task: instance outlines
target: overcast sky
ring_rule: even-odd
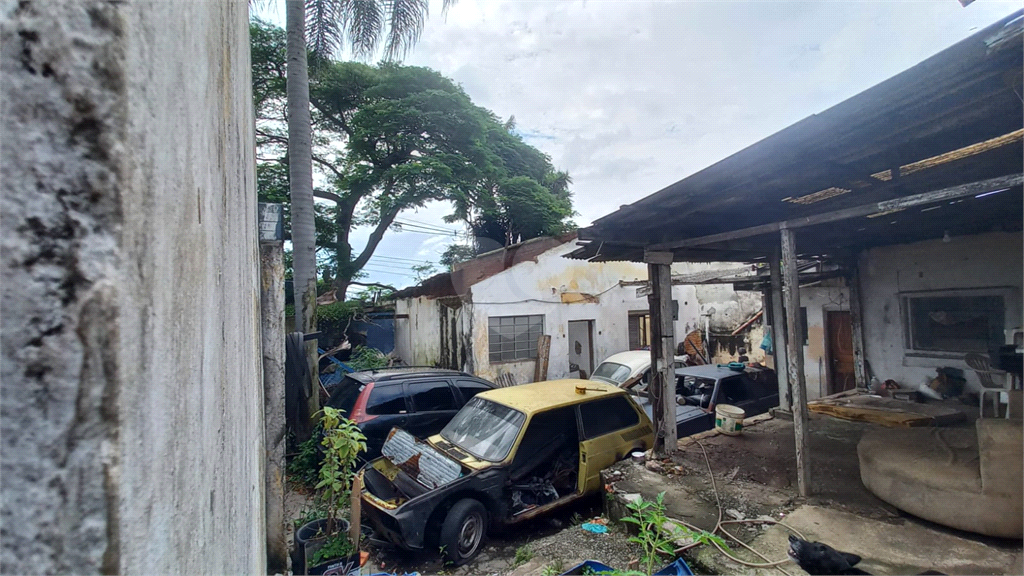
[[[461,84],[473,101],[505,119],[514,114],[520,134],[531,144],[550,155],[555,166],[571,174],[578,225],[584,226],[624,205],[636,201],[814,113],[818,113],[910,67],[1019,8],[1020,1],[979,0],[963,8],[957,0],[810,2],[540,0],[532,1],[459,0],[444,18],[436,0],[420,41],[405,63],[431,67]],[[371,263],[369,279],[402,287],[415,282],[410,261],[434,261],[454,237],[408,232],[387,234]],[[461,231],[458,226],[442,223],[449,207],[439,203],[399,218]],[[282,1],[263,16],[283,26]],[[369,231],[356,231],[354,242],[364,241]]]

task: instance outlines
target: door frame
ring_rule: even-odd
[[[847,314],[850,318],[851,352],[852,354],[852,316],[849,308],[837,307],[826,307],[822,309],[823,315],[823,336],[825,368],[824,372],[822,396],[830,395],[839,392],[839,390],[833,391],[838,387],[834,380],[833,356],[832,345],[833,345],[830,327],[830,318],[833,314],[840,313]]]
[[[586,373],[588,378],[593,375],[594,367],[595,369],[594,346],[594,329],[595,319],[578,319],[576,320],[567,320],[566,329],[566,335],[568,338],[569,332],[569,324],[576,322],[585,322],[588,342],[588,353],[589,365]]]

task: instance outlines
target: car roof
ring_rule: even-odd
[[[750,373],[762,372],[766,370],[749,367],[742,371],[737,371],[730,369],[726,364],[708,364],[710,365],[690,366],[676,369],[674,373],[678,376],[691,376],[716,380],[738,375],[745,372]]]
[[[528,415],[546,410],[580,403],[600,397],[623,395],[627,392],[615,386],[598,381],[575,379],[544,381],[496,389],[483,392],[476,396],[522,411]],[[585,389],[584,394],[576,393],[577,385]]]
[[[602,363],[609,362],[624,365],[630,368],[631,373],[650,366],[651,354],[650,350],[631,350],[614,354],[606,358]],[[680,361],[684,359],[681,355],[674,358]]]
[[[390,368],[373,369],[353,372],[346,375],[364,383],[372,381],[381,382],[392,380],[436,376],[446,377],[457,376],[470,377],[478,380],[479,379],[463,372],[453,370],[417,367],[388,367]]]

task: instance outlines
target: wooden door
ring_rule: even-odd
[[[827,311],[826,316],[828,340],[828,358],[829,364],[828,395],[851,389],[856,386],[854,370],[854,359],[852,341],[852,325],[850,311]]]

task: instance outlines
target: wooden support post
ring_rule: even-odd
[[[674,367],[674,332],[673,325],[671,264],[673,256],[671,252],[658,253],[645,253],[652,292],[649,296],[649,308],[651,316],[651,382],[649,386],[656,434],[654,452],[657,457],[667,457],[674,453],[677,446],[675,378]]]
[[[283,243],[277,229],[281,206],[260,204],[261,228],[260,240],[261,288],[260,292],[264,427],[264,449],[266,549],[268,573],[285,573],[288,560],[288,545],[285,530],[285,453],[287,432],[285,386],[285,315]]]
[[[351,489],[350,510],[350,529],[349,536],[353,549],[356,553],[360,550],[361,528],[361,501],[362,483],[359,475],[355,476]]]
[[[537,351],[538,355],[536,360],[534,382],[545,381],[547,377],[549,367],[550,347],[551,338],[550,335],[542,335],[538,337]]]
[[[849,279],[850,308],[852,331],[852,345],[854,357],[854,371],[856,386],[863,389],[869,388],[869,381],[867,373],[863,329],[863,321],[859,263],[859,258],[855,256],[851,260],[851,272]]]
[[[806,498],[811,493],[810,478],[808,412],[807,408],[802,337],[801,333],[799,279],[795,235],[791,229],[786,228],[780,231],[781,241],[781,256],[783,276],[783,288],[787,325],[787,363],[789,380],[793,393],[793,404],[792,408],[796,449],[796,460],[799,495]]]
[[[772,314],[772,335],[774,350],[774,364],[778,380],[779,394],[779,407],[783,410],[790,411],[792,404],[792,391],[789,378],[787,355],[787,335],[784,329],[785,310],[783,306],[781,263],[781,253],[780,248],[777,244],[771,254],[770,263],[770,302]]]

